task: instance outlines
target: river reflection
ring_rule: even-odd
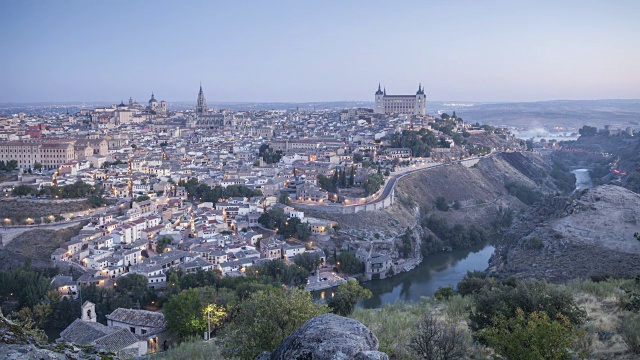
[[[572,171],[571,172],[575,175],[576,179],[576,187],[575,191],[577,191],[590,188],[593,186],[589,170],[587,169],[577,169]]]
[[[372,291],[373,295],[370,299],[359,302],[358,306],[366,308],[378,308],[386,304],[399,300],[409,302],[419,301],[422,296],[432,296],[439,287],[451,285],[455,287],[458,282],[466,275],[467,271],[484,270],[488,267],[488,261],[494,250],[492,245],[482,245],[476,247],[428,256],[417,268],[386,279],[369,281],[361,284],[366,288]],[[326,293],[320,292],[315,293],[314,297],[319,298],[331,296],[332,289],[328,289]]]

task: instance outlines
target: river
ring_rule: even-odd
[[[395,275],[386,279],[365,282],[361,285],[370,290],[374,294],[371,298],[360,302],[358,306],[366,308],[377,308],[396,301],[415,302],[424,296],[432,296],[437,289],[444,286],[455,286],[466,275],[467,271],[484,270],[488,267],[488,261],[494,250],[493,246],[486,244],[462,250],[456,250],[451,252],[439,253],[427,256],[418,267],[412,270]],[[315,298],[324,298],[331,295],[332,289],[328,289],[314,294]]]
[[[590,188],[593,186],[589,171],[588,169],[576,169],[572,171],[571,171],[576,177],[576,188],[575,190],[577,191]]]
[[[468,271],[484,271],[488,266],[488,261],[495,248],[489,244],[467,249],[430,255],[415,269],[386,279],[369,281],[361,284],[366,288],[372,291],[373,296],[369,299],[360,302],[358,306],[366,308],[377,308],[396,301],[416,302],[423,296],[432,296],[438,288],[451,285],[455,287]],[[592,183],[588,169],[576,169],[572,171],[576,176],[576,191],[592,187]],[[332,290],[328,289],[324,294],[320,293],[316,294],[320,297],[324,295],[329,296]]]

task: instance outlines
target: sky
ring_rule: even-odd
[[[506,0],[410,1],[196,1],[0,0],[0,102],[128,101],[129,96],[140,102],[147,102],[153,90],[157,100],[196,101],[200,81],[208,102],[261,102],[372,101],[379,82],[387,89],[387,94],[413,94],[421,82],[429,99],[465,101],[530,101],[564,99],[639,99],[640,91],[640,1],[541,0],[533,1]]]

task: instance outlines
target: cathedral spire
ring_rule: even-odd
[[[206,102],[203,91],[201,83],[200,82],[200,87],[197,99],[196,115],[202,115],[206,114],[207,111]]]
[[[380,82],[377,90],[375,94],[376,95],[382,95],[383,93],[381,89],[381,87]]]

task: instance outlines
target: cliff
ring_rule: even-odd
[[[431,214],[447,219],[450,225],[456,224],[473,225],[489,229],[501,210],[523,210],[528,207],[506,189],[505,184],[516,183],[543,193],[551,193],[557,190],[549,176],[551,166],[541,157],[533,153],[515,153],[503,153],[483,158],[476,164],[470,167],[457,164],[426,169],[401,178],[395,188],[395,203],[391,207],[375,211],[339,215],[304,209],[312,216],[327,218],[337,221],[343,229],[334,237],[336,246],[342,246],[346,241],[358,247],[368,247],[372,245],[378,250],[398,256],[395,243],[408,227],[414,231],[414,258],[420,258],[419,251],[420,236],[431,233],[420,226],[420,219]],[[434,203],[438,197],[444,197],[449,204],[460,203],[460,208],[444,212],[435,210]]]
[[[561,282],[576,278],[586,278],[597,275],[636,276],[640,263],[640,242],[632,235],[639,230],[640,210],[640,195],[618,186],[606,185],[577,193],[570,197],[556,196],[539,203],[521,215],[504,237],[502,244],[498,246],[490,261],[490,274],[500,277],[513,276],[521,278],[529,277],[542,278],[552,282]]]

